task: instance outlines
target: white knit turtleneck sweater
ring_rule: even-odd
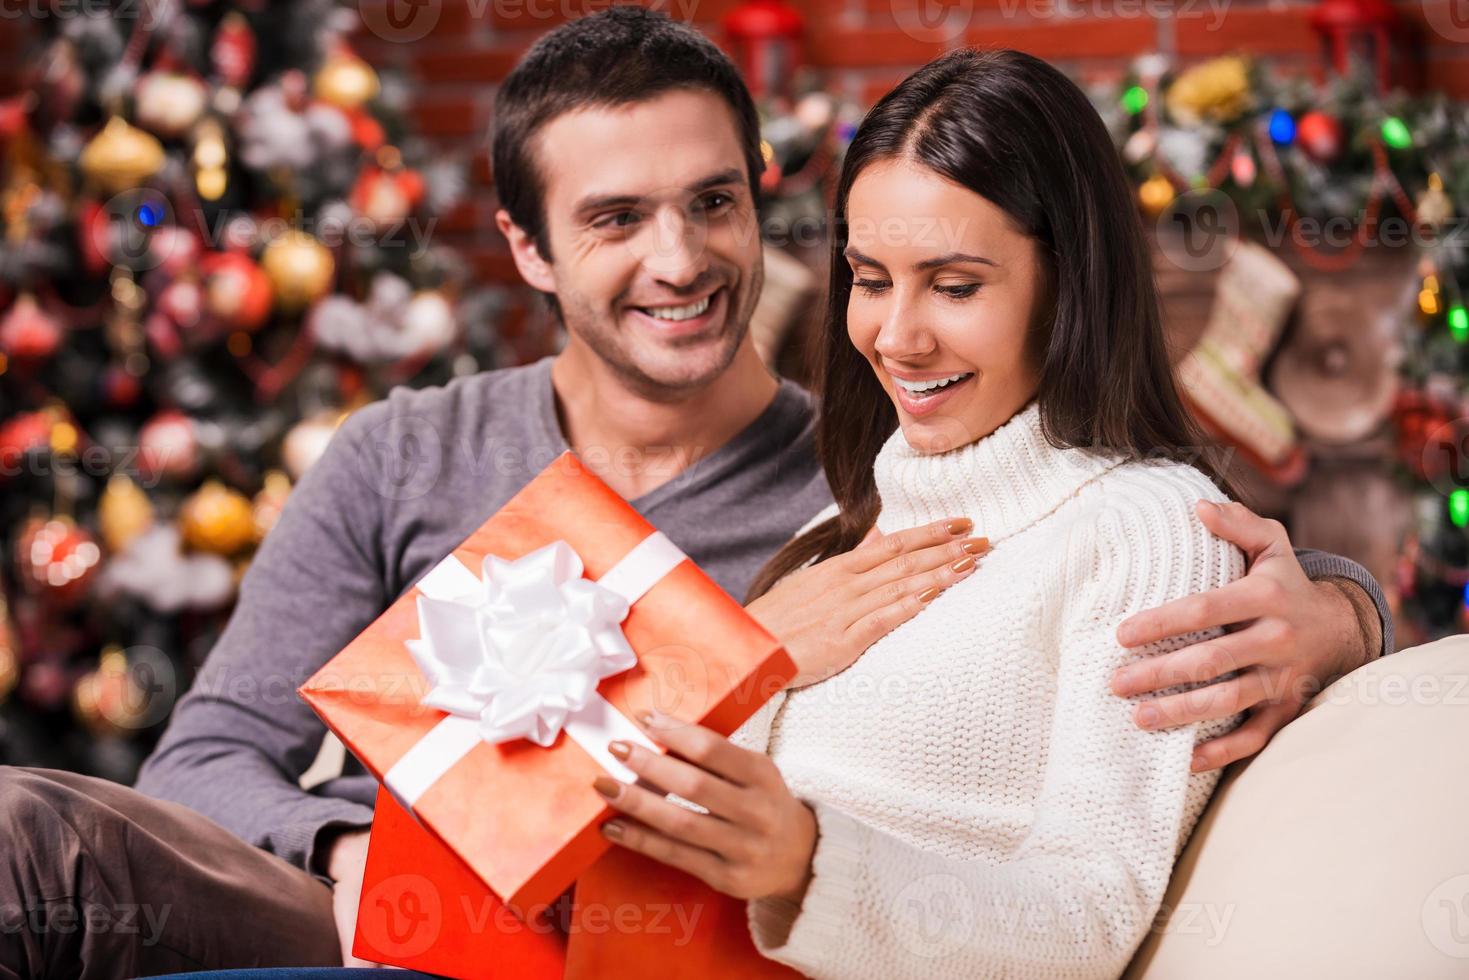
[[[800,907],[776,899],[749,902],[751,933],[763,954],[817,978],[1114,978],[1124,969],[1159,908],[1173,866],[1219,775],[1189,772],[1194,744],[1228,730],[1238,719],[1165,731],[1142,731],[1131,718],[1137,699],[1120,699],[1108,689],[1114,668],[1202,638],[1201,634],[1131,652],[1116,643],[1115,627],[1131,613],[1233,581],[1245,571],[1241,552],[1207,532],[1194,514],[1195,501],[1226,499],[1199,471],[1182,464],[1123,462],[1050,446],[1042,434],[1035,401],[989,436],[939,457],[919,455],[895,432],[874,463],[884,533],[947,517],[968,516],[993,545],[975,572],[828,681],[777,696],[735,733],[734,742],[771,754],[795,793],[813,806],[819,826],[812,881]]]

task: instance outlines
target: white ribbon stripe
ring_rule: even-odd
[[[632,783],[637,777],[606,751],[607,743],[617,738],[660,751],[644,733],[595,691],[600,680],[631,668],[638,659],[620,628],[631,606],[687,557],[660,532],[653,532],[596,582],[583,578],[584,565],[570,546],[561,540],[511,562],[487,555],[479,577],[451,553],[417,583],[420,637],[405,644],[432,686],[422,703],[449,713],[385,774],[384,785],[410,810],[426,790],[480,742],[496,743],[523,738],[548,747],[562,730],[614,777]]]

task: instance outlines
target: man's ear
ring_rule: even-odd
[[[496,211],[495,221],[498,228],[508,241],[512,257],[523,280],[537,291],[555,294],[555,283],[550,264],[543,259],[533,239],[512,220],[507,210],[502,208]]]

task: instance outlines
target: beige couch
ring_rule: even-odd
[[[1394,654],[1363,667],[1327,688],[1256,757],[1229,769],[1178,862],[1160,917],[1127,971],[1126,980],[1274,980],[1280,978],[1431,980],[1469,977],[1469,636],[1457,636]]]

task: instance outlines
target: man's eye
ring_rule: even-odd
[[[624,211],[614,213],[600,217],[593,223],[596,228],[623,229],[633,226],[641,219],[637,212]]]
[[[888,288],[889,283],[883,280],[873,279],[855,279],[853,285],[858,288],[867,293],[878,293]]]
[[[733,205],[735,198],[727,192],[715,192],[705,197],[701,202],[701,208],[705,211],[719,211]]]

